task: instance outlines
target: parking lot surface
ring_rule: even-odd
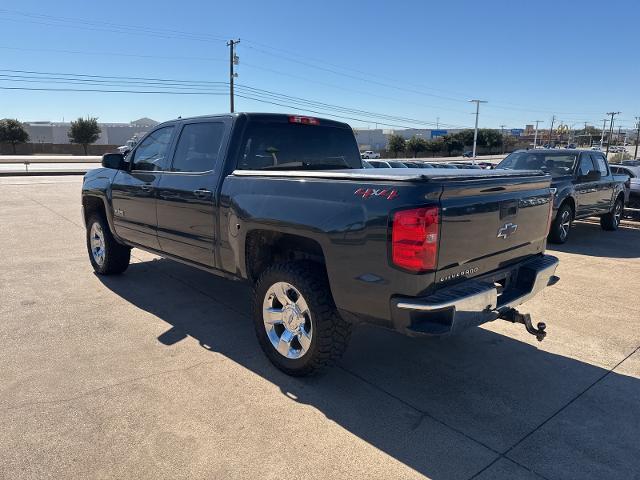
[[[80,210],[80,178],[74,177],[0,178],[0,366],[0,479],[50,478],[233,478],[500,479],[640,479],[640,226],[629,222],[616,232],[603,232],[595,220],[577,223],[568,244],[552,249],[560,257],[559,282],[523,307],[535,320],[547,322],[548,338],[540,344],[523,327],[498,321],[449,339],[412,339],[371,327],[357,328],[341,365],[318,378],[293,379],[277,371],[262,354],[252,331],[249,287],[135,250],[132,265],[124,275],[104,278],[94,276],[87,256]]]

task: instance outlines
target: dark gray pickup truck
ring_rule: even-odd
[[[260,345],[273,363],[288,374],[306,375],[336,361],[345,350],[353,323],[370,322],[411,335],[445,335],[500,318],[522,324],[541,341],[545,334],[543,323],[534,328],[528,315],[519,313],[515,308],[558,279],[554,274],[559,260],[544,253],[552,206],[551,178],[540,171],[409,169],[364,170],[352,130],[348,125],[330,120],[283,114],[232,114],[169,121],[156,127],[125,157],[118,153],[103,156],[103,168],[86,173],[81,194],[89,257],[97,274],[119,274],[127,268],[133,246],[254,286],[254,323]]]
[[[554,211],[550,228],[549,240],[554,243],[565,243],[568,239],[572,220],[593,216],[599,216],[602,229],[610,231],[617,230],[622,217],[625,201],[628,195],[628,176],[618,175],[611,171],[605,155],[598,151],[562,149],[536,149],[534,150],[519,150],[510,154],[496,167],[497,169],[526,170],[538,169],[552,176],[552,187],[554,191]]]

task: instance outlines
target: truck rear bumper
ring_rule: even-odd
[[[479,278],[471,279],[447,288],[442,289],[427,297],[393,297],[391,303],[392,319],[396,329],[410,335],[444,335],[456,333],[467,328],[495,320],[511,309],[527,301],[546,287],[555,284],[558,280],[555,273],[559,260],[551,255],[543,255],[535,258]]]

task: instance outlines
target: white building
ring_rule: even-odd
[[[99,123],[101,130],[100,138],[94,143],[100,145],[122,145],[136,134],[139,138],[159,123],[149,118],[142,118],[128,123]],[[33,121],[23,123],[29,135],[30,143],[41,143],[64,144],[70,143],[68,136],[71,124],[67,122]]]

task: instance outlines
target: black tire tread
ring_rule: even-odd
[[[623,205],[623,200],[619,197],[614,203],[611,211],[606,214],[601,216],[600,219],[601,228],[606,231],[616,231],[619,226],[615,221],[615,210],[617,205],[622,203]]]
[[[104,275],[121,274],[127,269],[130,263],[130,256],[131,248],[121,244],[113,237],[108,223],[102,214],[98,213],[94,213],[89,216],[86,233],[87,241],[87,248],[92,265],[96,274]],[[91,251],[89,238],[91,226],[94,222],[100,223],[105,237],[105,263],[101,266],[94,261]]]
[[[568,208],[571,213],[572,220],[575,214],[570,204],[565,202],[559,207],[554,220],[552,221],[548,237],[548,240],[552,243],[557,244],[561,244],[566,243],[569,237],[569,233],[564,239],[561,238],[559,230],[559,226],[562,212]]]
[[[300,261],[275,264],[265,270],[255,284],[254,297],[256,335],[263,350],[270,360],[279,368],[286,373],[293,376],[303,376],[314,375],[334,365],[341,358],[347,347],[351,336],[352,324],[341,317],[337,310],[332,297],[327,277],[321,266],[316,263],[308,261]],[[317,346],[306,354],[311,356],[302,367],[294,367],[287,366],[287,359],[279,355],[268,341],[264,329],[262,317],[263,294],[270,285],[274,283],[274,278],[289,282],[302,292],[309,305],[314,323],[314,339]]]

